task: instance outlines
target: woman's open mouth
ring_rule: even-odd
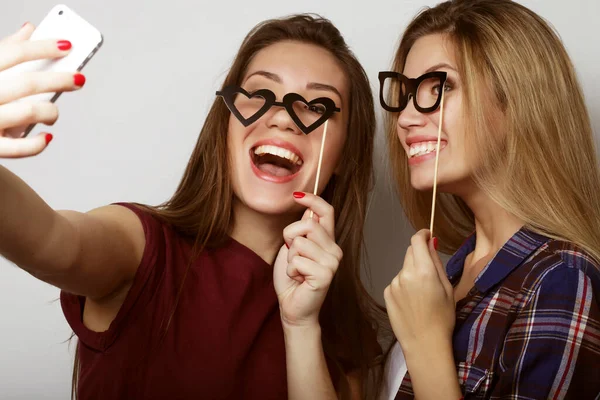
[[[426,141],[414,143],[410,144],[408,155],[409,156],[408,163],[410,165],[415,165],[431,159],[435,158],[437,152],[440,152],[446,147],[447,143],[444,139],[440,144],[438,151],[437,141]]]
[[[265,144],[253,147],[250,151],[250,156],[254,172],[261,178],[269,181],[280,182],[285,182],[289,181],[298,174],[303,165],[303,161],[300,155],[290,150],[278,146]]]

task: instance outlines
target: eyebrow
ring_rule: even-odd
[[[265,77],[266,78],[274,81],[278,83],[282,83],[282,82],[281,78],[277,75],[273,73],[261,70],[254,72],[247,77],[244,81],[245,82],[251,78],[251,77],[256,75]]]
[[[427,69],[423,74],[436,71],[442,68],[445,68],[450,69],[456,72],[456,69],[449,64],[447,63],[439,63]]]
[[[332,92],[339,96],[340,99],[342,99],[342,96],[338,89],[331,85],[320,83],[313,82],[309,82],[306,86],[307,89],[315,90],[326,91]],[[253,76],[257,75],[264,77],[273,81],[280,84],[282,83],[281,77],[276,74],[262,70],[254,72],[247,77],[244,81],[245,82]]]
[[[340,99],[342,99],[342,96],[338,89],[331,85],[311,82],[312,83],[307,84],[307,89],[317,90],[326,91],[332,92],[339,96]]]

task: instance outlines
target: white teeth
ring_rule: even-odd
[[[427,154],[437,150],[437,142],[429,141],[431,142],[425,142],[415,143],[410,145],[409,152],[409,156],[410,158]],[[441,148],[446,147],[442,143]]]
[[[254,153],[257,155],[261,156],[265,154],[270,154],[289,160],[294,164],[301,166],[303,162],[297,155],[290,151],[286,149],[280,147],[269,145],[262,145],[255,148]]]

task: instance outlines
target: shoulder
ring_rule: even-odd
[[[587,296],[597,302],[600,295],[600,266],[590,253],[575,243],[559,240],[550,239],[525,261],[528,271],[523,285],[524,299],[531,299],[537,295],[552,295],[556,298],[560,297],[564,300],[579,301]]]
[[[149,262],[155,259],[164,249],[167,242],[179,242],[179,236],[171,226],[160,217],[160,212],[149,206],[143,204],[123,202],[119,202],[100,207],[87,212],[88,217],[93,218],[97,224],[102,224],[102,229],[115,234],[111,235],[114,239],[121,238],[129,243],[132,249],[137,255],[141,262]]]
[[[142,253],[145,246],[147,232],[150,230],[151,218],[142,208],[130,203],[115,203],[90,210],[87,215],[99,221],[111,230],[123,233],[128,237],[138,252]]]
[[[103,223],[115,226],[119,226],[127,230],[141,232],[143,235],[144,221],[147,218],[144,211],[136,205],[129,203],[116,203],[107,205],[90,210],[86,214],[92,218]]]
[[[492,397],[499,398],[509,394],[514,397],[516,392],[520,394],[519,398],[555,398],[560,394],[560,398],[578,398],[583,389],[597,390],[598,375],[594,368],[600,355],[600,341],[597,333],[600,329],[599,270],[597,261],[584,249],[576,244],[558,240],[548,239],[522,265],[526,278],[520,291],[515,296],[516,306],[508,321],[511,326],[503,337],[503,346],[500,364],[505,369]]]
[[[146,222],[155,219],[149,211],[153,208],[138,203],[117,202],[119,203],[113,203],[90,211],[89,214],[102,215],[119,220],[123,224],[127,224],[127,223],[136,225],[141,228],[145,227]]]
[[[559,275],[562,273],[585,276],[591,279],[597,279],[600,275],[600,266],[591,254],[580,246],[574,243],[560,240],[550,239],[525,261],[531,266],[531,273],[541,278],[547,275]]]

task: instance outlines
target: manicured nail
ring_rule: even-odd
[[[438,241],[437,237],[434,237],[433,240],[433,246],[436,251],[438,246]]]
[[[28,21],[24,23],[21,28],[22,29],[30,23]]]
[[[57,42],[57,45],[60,50],[64,51],[68,50],[72,48],[72,45],[70,41],[65,40],[61,40]]]
[[[301,192],[294,192],[293,195],[294,197],[299,199],[304,197],[305,195],[305,193]]]
[[[74,75],[74,82],[75,86],[81,87],[85,85],[86,80],[85,76],[82,74],[77,73],[77,74]]]
[[[287,248],[288,250],[290,248],[288,244],[286,242],[285,245]]]
[[[46,146],[47,145],[52,141],[53,138],[53,135],[49,133],[45,135]]]

